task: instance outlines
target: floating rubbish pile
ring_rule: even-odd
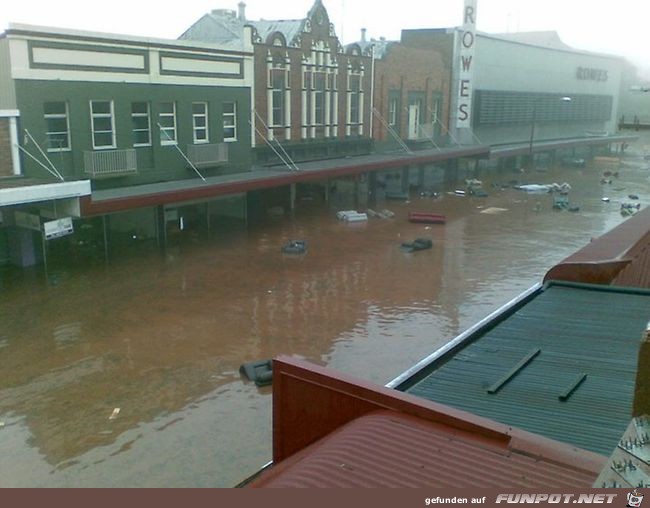
[[[368,214],[359,212],[355,210],[350,210],[346,211],[339,211],[336,215],[338,220],[349,222],[362,222],[368,220]]]
[[[307,249],[307,244],[305,240],[292,240],[286,244],[281,247],[281,252],[285,254],[304,254]]]
[[[407,252],[413,252],[421,250],[431,249],[433,244],[432,240],[425,238],[418,238],[412,242],[406,243],[402,243],[400,247],[402,251]]]

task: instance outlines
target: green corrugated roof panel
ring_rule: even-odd
[[[609,456],[629,423],[636,375],[638,351],[643,333],[650,318],[650,291],[557,283],[551,283],[525,304],[487,331],[474,338],[450,357],[444,356],[424,368],[432,371],[406,391],[414,395],[461,409],[589,450]],[[539,348],[539,353],[495,393],[488,393],[488,389],[504,378],[520,361]],[[569,389],[584,372],[587,376],[565,402],[557,398]]]

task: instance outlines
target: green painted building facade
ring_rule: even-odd
[[[44,262],[51,251],[77,251],[80,244],[97,243],[106,255],[110,244],[124,238],[166,243],[168,235],[199,222],[211,224],[220,216],[231,217],[232,200],[245,220],[245,194],[224,199],[207,192],[198,201],[191,190],[221,177],[252,172],[251,125],[253,86],[253,53],[251,44],[219,44],[164,40],[12,24],[0,37],[0,262],[27,266]],[[117,200],[125,195],[132,199],[128,209],[119,209],[119,213],[96,211],[90,204],[99,202],[107,196]],[[46,223],[63,220],[71,232],[55,231],[55,240],[47,236]],[[149,198],[153,192],[168,192],[174,196],[153,206]]]
[[[13,24],[4,35],[0,49],[3,53],[0,82],[9,89],[0,94],[0,110],[17,110],[22,157],[19,175],[43,179],[50,176],[42,164],[61,174],[64,180],[91,179],[93,188],[109,188],[197,177],[196,170],[205,176],[250,171],[252,55],[247,48],[144,39],[64,30],[49,30]]]
[[[191,178],[197,176],[183,154],[192,161],[192,147],[213,146],[215,157],[213,161],[193,162],[204,176],[250,170],[250,130],[246,114],[249,110],[250,90],[241,87],[227,89],[205,86],[39,81],[20,80],[16,84],[17,105],[20,112],[20,125],[28,130],[66,180],[91,179],[93,188],[106,188]],[[35,177],[47,177],[46,170],[28,156],[23,157],[23,174]],[[89,153],[110,153],[125,156],[123,165],[91,163],[93,158]],[[235,139],[223,124],[231,119],[236,128]],[[29,138],[25,149],[37,157],[38,151]],[[221,147],[227,155],[218,157]],[[127,156],[135,158],[126,164]],[[197,143],[197,136],[206,140]],[[162,130],[158,125],[170,125]]]

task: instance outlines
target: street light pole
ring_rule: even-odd
[[[535,129],[536,123],[537,109],[538,101],[536,100],[533,104],[532,115],[531,128],[529,146],[528,154],[529,158],[529,165],[530,169],[534,169],[535,165],[535,161],[533,153],[533,148]],[[559,97],[559,101],[567,103],[572,101],[572,98],[567,96]]]
[[[533,146],[536,117],[537,106],[536,102],[533,106],[531,127],[529,147],[529,165],[530,169],[534,169],[535,166],[533,152]]]

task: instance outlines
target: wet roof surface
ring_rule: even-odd
[[[643,290],[627,290],[585,285],[551,283],[531,300],[490,329],[481,333],[451,357],[443,356],[424,369],[425,377],[420,373],[416,384],[402,383],[408,393],[468,411],[513,426],[605,455],[610,454],[628,425],[631,413],[640,341],[650,316],[650,292]]]
[[[547,459],[539,454],[539,449],[528,448],[527,443],[520,442],[521,448],[448,427],[390,411],[379,411],[356,419],[265,473],[251,486],[292,488],[395,487],[499,487],[522,488],[542,487],[567,488],[590,487],[599,473],[577,467],[572,459],[579,463],[580,451],[574,455],[570,452],[559,458]]]

